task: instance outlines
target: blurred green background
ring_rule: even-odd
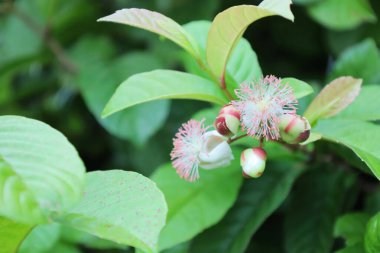
[[[118,85],[132,74],[157,69],[169,69],[184,70],[183,63],[184,52],[172,43],[148,32],[117,24],[95,22],[98,18],[108,15],[121,8],[144,8],[160,12],[182,24],[197,20],[212,20],[217,13],[233,5],[246,4],[257,4],[261,1],[171,0],[24,0],[9,1],[0,2],[0,115],[10,114],[26,116],[46,122],[66,135],[79,152],[85,163],[88,171],[116,168],[136,171],[148,176],[161,164],[168,161],[174,134],[180,125],[200,109],[208,107],[208,103],[188,101],[161,101],[140,105],[106,119],[99,117],[102,109]],[[273,74],[280,77],[292,76],[317,86],[322,86],[330,79],[339,75],[350,75],[363,78],[365,83],[380,82],[380,60],[377,49],[380,42],[380,24],[375,17],[380,17],[380,1],[297,0],[292,7],[296,22],[292,23],[278,17],[261,20],[249,27],[245,35],[257,54],[264,74]],[[339,70],[339,60],[353,67],[347,72]]]

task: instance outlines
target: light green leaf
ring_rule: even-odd
[[[328,169],[320,167],[305,174],[300,178],[295,186],[295,190],[292,196],[289,208],[287,211],[285,221],[285,247],[287,253],[327,253],[331,252],[333,241],[333,231],[335,220],[342,210],[346,196],[346,191],[352,186],[356,179],[354,175],[335,169]]]
[[[335,116],[339,118],[354,119],[366,121],[369,120],[379,120],[380,118],[380,87],[379,85],[367,85],[362,87],[360,93],[353,103],[349,105],[346,109],[339,113],[339,114]]]
[[[108,240],[102,239],[98,237],[88,233],[65,225],[61,225],[61,241],[62,241],[75,245],[82,245],[87,248],[96,249],[124,249],[128,248],[128,246],[122,245]]]
[[[369,219],[370,219],[370,215],[364,212],[360,213],[351,213],[340,216],[335,225],[334,234],[337,237],[344,237],[346,246],[353,246],[359,243],[362,244],[364,240],[364,236],[366,229],[366,225]]]
[[[373,23],[377,20],[375,15],[368,1],[366,0],[324,0],[310,6],[308,10],[311,16],[318,22],[326,27],[330,29],[339,30],[343,30],[352,29],[358,26],[363,23],[368,22]]]
[[[64,243],[60,242],[59,242],[52,248],[50,252],[45,252],[48,253],[52,252],[57,253],[83,253],[77,246]],[[33,253],[35,253],[34,251]]]
[[[227,86],[232,90],[236,88],[241,83],[245,81],[251,81],[256,80],[262,77],[262,72],[256,54],[251,47],[250,43],[246,39],[242,38],[237,44],[236,48],[233,51],[230,59],[227,65]],[[207,36],[211,27],[211,22],[207,21],[194,21],[183,26],[197,41],[200,47],[200,51],[202,56],[203,64],[206,65],[205,60],[206,56],[205,53],[207,40]],[[208,78],[211,77],[203,70],[202,70],[194,59],[187,55],[183,57],[185,66],[189,72]]]
[[[124,9],[116,11],[115,13],[105,17],[99,19],[98,21],[105,21],[119,23],[128,25],[144,29],[165,37],[171,40],[183,48],[196,58],[199,58],[199,54],[197,45],[192,37],[177,23],[171,19],[159,13],[143,9],[132,8],[130,9]]]
[[[345,50],[339,57],[336,61],[329,76],[329,80],[345,75],[349,75],[354,77],[363,79],[364,84],[375,84],[380,81],[380,54],[375,42],[373,39],[367,39]]]
[[[72,208],[65,217],[63,222],[75,228],[105,239],[113,241],[120,244],[130,245],[141,249],[147,252],[156,252],[157,244],[159,233],[165,223],[167,208],[164,197],[160,191],[152,181],[137,173],[118,170],[112,170],[110,171],[101,171],[91,172],[87,174],[87,183],[83,197],[79,204]]]
[[[17,253],[19,246],[24,239],[33,227],[29,225],[19,224],[4,217],[0,217],[0,253]]]
[[[143,145],[162,125],[165,121],[169,112],[170,102],[166,100],[156,101],[135,106],[121,112],[105,119],[101,119],[101,113],[104,107],[120,83],[128,77],[134,74],[141,72],[150,71],[158,68],[163,65],[151,54],[139,52],[131,52],[112,61],[108,60],[112,55],[112,45],[110,41],[100,37],[84,37],[72,50],[73,59],[80,71],[77,80],[82,95],[87,105],[100,124],[111,133],[120,138],[126,139],[137,145]]]
[[[120,85],[108,103],[103,112],[103,116],[106,117],[116,112],[138,104],[159,99],[194,99],[206,101],[222,105],[226,104],[228,102],[220,88],[210,81],[201,77],[177,71],[169,70],[157,70],[135,75],[129,78]]]
[[[225,168],[221,168],[214,170],[200,170],[200,179],[194,183],[190,183],[180,178],[176,173],[174,168],[169,164],[164,165],[155,171],[152,177],[164,194],[168,204],[169,210],[167,219],[167,223],[160,235],[159,244],[159,249],[163,250],[190,239],[205,229],[218,222],[232,205],[236,198],[242,181],[241,170],[236,157],[232,164]]]
[[[60,225],[56,223],[49,224],[39,225],[33,228],[33,229],[23,241],[18,252],[19,253],[41,253],[50,252],[54,245],[58,241],[60,234]]]
[[[299,80],[295,78],[287,77],[288,78],[283,78],[281,79],[281,83],[289,85],[293,90],[294,94],[297,99],[304,97],[314,92],[312,87],[310,85],[303,81]]]
[[[207,230],[195,238],[191,246],[191,252],[197,253],[206,252],[243,253],[248,245],[252,236],[264,222],[281,204],[288,195],[293,184],[296,179],[304,170],[298,166],[293,162],[285,162],[279,163],[267,163],[267,170],[262,177],[256,180],[249,180],[244,183],[234,206],[228,212],[221,222]]]
[[[46,124],[39,121],[17,116],[0,116],[0,155],[7,164],[3,163],[0,164],[0,189],[2,192],[0,200],[0,213],[5,216],[24,223],[38,223],[45,222],[55,216],[61,214],[79,200],[84,182],[84,178],[85,168],[76,150],[61,133]]]
[[[312,102],[307,109],[304,115],[309,121],[312,126],[318,119],[323,118],[327,118],[335,115],[344,109],[350,104],[351,104],[359,93],[362,81],[361,79],[355,79],[351,77],[341,77],[336,79],[327,85],[322,90]]]
[[[242,36],[244,32],[250,24],[257,20],[268,16],[279,15],[290,20],[294,19],[293,15],[290,10],[291,0],[265,0],[258,6],[246,5],[234,6],[218,14],[215,18],[212,24],[208,37],[206,51],[208,65],[214,74],[223,81],[225,77],[225,69],[229,58],[233,50]]]
[[[367,225],[367,229],[365,235],[365,247],[366,253],[376,253],[380,252],[380,213],[377,213],[376,215],[371,218]]]
[[[321,134],[323,138],[334,142],[343,144],[353,150],[367,165],[378,179],[380,179],[380,151],[379,147],[380,139],[380,126],[371,123],[354,120],[342,119],[330,119],[328,120],[321,120],[314,129],[314,131]]]

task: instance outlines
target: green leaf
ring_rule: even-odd
[[[197,253],[204,252],[208,252],[243,253],[248,245],[252,236],[270,215],[278,208],[288,195],[293,184],[296,179],[304,170],[298,166],[293,162],[285,162],[278,163],[267,163],[267,170],[261,178],[256,180],[248,180],[244,183],[237,200],[234,206],[228,212],[222,221],[196,237],[191,246],[191,252]]]
[[[130,245],[141,249],[147,252],[156,252],[157,242],[160,231],[165,223],[167,208],[164,197],[160,191],[152,181],[137,173],[118,170],[113,170],[109,171],[101,171],[91,172],[87,174],[87,185],[82,199],[79,204],[72,208],[64,218],[64,224],[69,225],[75,228],[105,239],[113,241],[120,244]]]
[[[241,170],[238,164],[238,159],[235,159],[231,165],[225,168],[221,168],[214,170],[200,170],[200,178],[197,182],[193,183],[188,182],[180,178],[176,173],[174,168],[169,164],[164,165],[156,170],[152,177],[164,194],[168,204],[169,210],[166,225],[160,234],[159,249],[163,250],[190,239],[205,229],[218,222],[232,205],[236,198],[242,181]],[[223,185],[223,190],[220,189]]]
[[[380,98],[379,100],[380,94],[380,85],[367,85],[362,87],[360,93],[354,101],[346,109],[339,113],[339,114],[335,116],[339,118],[354,119],[366,121],[369,120],[380,120]]]
[[[370,215],[363,212],[359,213],[351,213],[340,216],[335,225],[334,232],[335,237],[344,237],[346,246],[353,246],[364,241],[364,236],[366,229],[366,225],[369,219],[370,219]]]
[[[293,0],[293,3],[303,5],[308,5],[323,1],[324,0]]]
[[[284,84],[286,84],[290,86],[293,90],[294,94],[297,99],[304,97],[314,92],[312,87],[310,85],[303,81],[299,80],[295,78],[287,77],[289,78],[282,78],[281,81]]]
[[[327,120],[321,120],[314,129],[314,131],[321,134],[324,139],[342,144],[353,150],[367,165],[378,179],[380,179],[380,151],[379,147],[380,139],[380,126],[371,123],[354,120],[342,119],[331,119]]]
[[[376,253],[380,252],[380,212],[370,219],[370,220],[367,225],[367,229],[365,235],[365,247],[366,253]]]
[[[310,15],[318,22],[326,27],[330,29],[339,30],[346,30],[355,28],[361,24],[367,22],[373,23],[377,20],[375,15],[368,1],[366,0],[346,0],[343,2],[340,0],[325,0],[310,6],[308,10]]]
[[[85,168],[76,150],[61,133],[46,124],[39,121],[17,116],[0,116],[0,155],[6,163],[0,163],[0,191],[2,192],[0,200],[0,214],[21,222],[34,224],[44,222],[53,217],[61,214],[79,200],[84,183],[84,178]]]
[[[1,244],[0,252],[3,253],[17,253],[19,246],[24,239],[30,231],[32,228],[32,226],[21,224],[19,224],[4,217],[0,217],[0,246]]]
[[[364,249],[364,245],[362,244],[355,244],[357,245],[350,246],[335,252],[336,253],[366,253]]]
[[[246,5],[234,6],[218,14],[215,18],[212,24],[208,37],[206,51],[208,65],[214,74],[216,76],[222,80],[224,80],[227,62],[233,50],[242,36],[244,32],[250,24],[257,20],[268,16],[279,15],[290,20],[294,19],[293,15],[290,10],[291,0],[265,0],[258,6]]]
[[[367,39],[345,50],[339,57],[333,66],[331,73],[329,75],[329,81],[341,76],[348,75],[355,77],[363,79],[364,84],[375,84],[380,81],[380,54],[375,42],[373,39]]]
[[[33,229],[23,241],[18,252],[19,253],[41,253],[50,252],[54,245],[59,239],[60,233],[60,225],[56,223],[40,225],[33,228]]]
[[[130,9],[124,9],[116,11],[115,13],[105,17],[99,19],[98,21],[105,21],[119,23],[128,25],[144,29],[165,37],[171,40],[183,48],[196,58],[199,58],[199,54],[197,45],[192,37],[177,23],[171,19],[159,13],[143,9],[132,8]]]
[[[344,109],[350,104],[351,104],[359,93],[362,81],[361,79],[355,79],[351,77],[343,77],[336,79],[327,85],[322,90],[312,102],[307,109],[304,115],[309,121],[312,126],[318,119],[323,118],[327,118],[335,115]]]
[[[311,253],[315,252],[322,253],[327,253],[331,252],[333,241],[333,230],[335,221],[342,209],[346,195],[346,191],[351,187],[355,179],[354,175],[337,170],[331,170],[320,167],[303,175],[295,186],[295,190],[292,196],[289,209],[287,210],[285,222],[285,244],[287,253]]]
[[[86,248],[99,249],[125,249],[128,247],[127,246],[119,244],[116,243],[108,240],[102,239],[86,232],[81,231],[72,227],[61,225],[61,241],[75,245],[82,245],[86,247]]]
[[[116,112],[138,104],[159,99],[196,99],[211,102],[222,105],[226,104],[228,102],[220,88],[210,81],[208,80],[194,75],[172,70],[157,70],[135,75],[129,78],[120,85],[108,103],[103,112],[103,116],[106,117]]]
[[[257,57],[250,44],[246,39],[242,38],[237,44],[236,48],[233,51],[227,65],[227,86],[232,90],[238,86],[241,82],[256,80],[262,77],[262,72]],[[206,56],[205,53],[207,40],[207,36],[211,27],[211,22],[207,21],[195,21],[184,25],[185,30],[189,32],[197,41],[200,47],[201,56],[204,63],[202,64],[206,65],[205,60]],[[190,72],[199,75],[203,77],[210,78],[208,74],[204,70],[200,68],[196,61],[186,54],[183,58],[186,69]]]
[[[169,112],[170,102],[165,100],[161,101],[155,101],[135,106],[121,112],[105,119],[101,119],[101,112],[119,84],[128,77],[139,72],[151,71],[162,66],[158,59],[150,54],[139,52],[131,52],[112,61],[108,59],[112,55],[112,46],[111,42],[101,37],[84,37],[72,50],[73,59],[80,70],[77,80],[81,93],[87,105],[100,124],[111,133],[120,138],[126,139],[137,145],[143,145],[162,125],[165,121]]]

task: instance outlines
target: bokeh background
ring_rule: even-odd
[[[0,4],[0,115],[10,114],[26,116],[46,122],[66,135],[79,152],[85,163],[88,171],[111,169],[133,170],[148,176],[161,164],[168,161],[174,134],[182,122],[187,121],[197,110],[210,106],[206,103],[189,101],[161,101],[144,104],[105,119],[100,118],[100,114],[105,104],[119,84],[133,74],[159,68],[184,70],[183,59],[184,52],[171,42],[145,31],[118,24],[95,22],[98,18],[108,15],[121,8],[144,8],[160,12],[182,24],[197,20],[212,20],[217,13],[233,5],[246,4],[257,4],[261,1],[173,0],[22,0],[11,1],[3,0]],[[295,0],[292,8],[295,18],[294,24],[279,17],[263,19],[250,26],[245,35],[257,54],[264,74],[273,74],[280,77],[295,77],[313,84],[317,89],[337,75],[356,75],[363,78],[366,83],[380,82],[380,59],[376,59],[380,42],[380,23],[376,21],[380,14],[380,1]],[[353,61],[362,61],[361,68],[354,66],[347,74],[332,66],[343,57],[349,58]],[[373,58],[360,57],[365,50],[374,50]],[[97,252],[83,247],[83,252]]]

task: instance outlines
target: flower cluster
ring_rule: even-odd
[[[233,157],[229,143],[233,141],[238,132],[242,130],[242,135],[236,139],[246,135],[260,140],[260,146],[244,150],[241,154],[240,162],[243,170],[243,176],[256,178],[263,174],[267,155],[262,146],[264,140],[269,141],[275,141],[280,139],[284,142],[291,144],[298,144],[308,139],[310,132],[310,126],[306,118],[296,115],[297,102],[292,88],[274,76],[267,76],[257,82],[242,83],[235,92],[238,99],[230,102],[222,108],[214,123],[215,130],[207,131],[210,127],[204,127],[204,120],[200,121],[191,120],[181,126],[173,141],[174,147],[171,153],[172,164],[181,178],[191,182],[199,179],[199,168],[212,169],[229,165]]]

